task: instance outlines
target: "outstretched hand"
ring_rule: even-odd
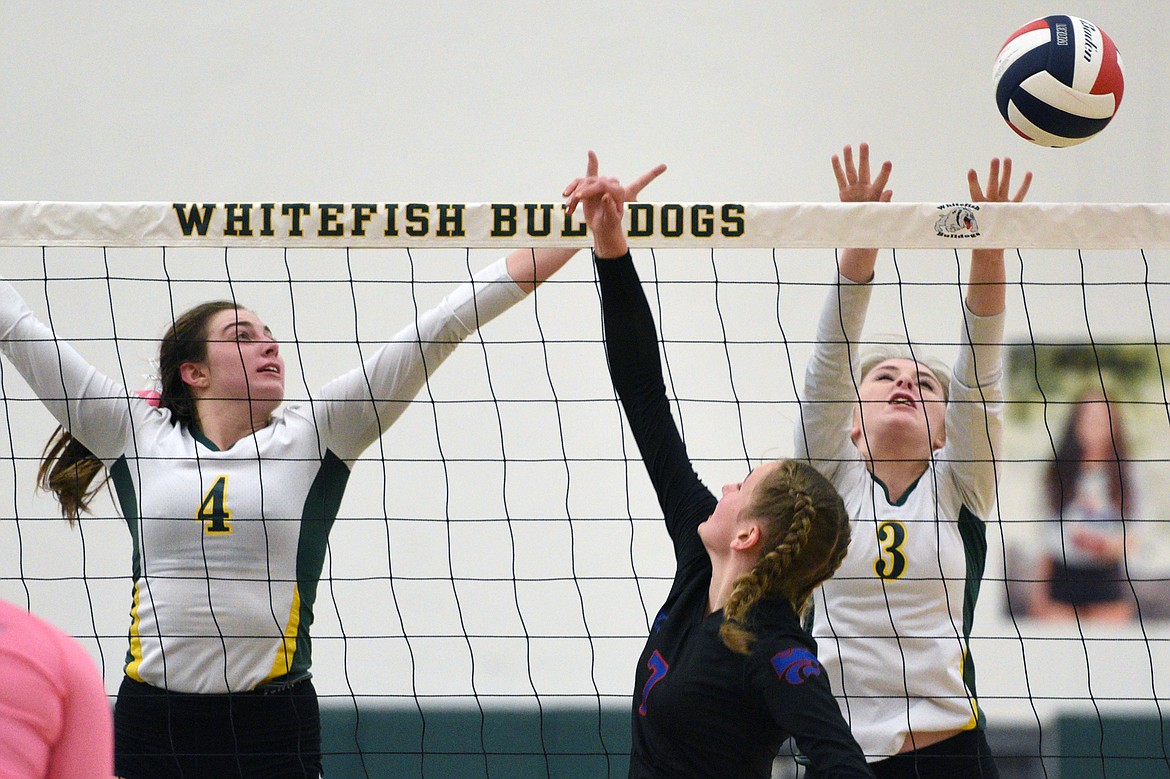
[[[875,178],[871,178],[869,147],[866,142],[859,145],[858,159],[855,165],[852,146],[845,145],[841,156],[833,155],[832,165],[839,189],[840,202],[890,202],[893,191],[886,188],[892,169],[892,163],[888,161],[883,162]],[[871,248],[845,248],[838,255],[838,270],[842,276],[856,283],[867,283],[873,278],[878,250]]]
[[[855,166],[852,146],[846,145],[843,150],[843,159],[837,155],[833,155],[832,164],[839,190],[839,198],[841,202],[890,202],[893,191],[886,188],[892,169],[892,162],[884,161],[876,177],[871,180],[871,176],[868,143],[862,143],[859,147],[858,161]]]
[[[994,248],[973,249],[966,300],[967,310],[978,316],[994,316],[1005,310],[1006,302],[1006,273],[1003,249]],[[972,203],[1002,203],[1023,201],[1031,185],[1032,173],[1026,171],[1023,181],[1013,196],[1011,192],[1012,162],[1010,158],[999,159],[994,157],[990,163],[986,189],[981,186],[977,172],[972,168],[967,174]]]
[[[978,175],[974,169],[970,169],[968,173],[968,180],[972,202],[1022,202],[1030,187],[1032,180],[1032,173],[1028,171],[1014,196],[1010,196],[1010,188],[1012,172],[1012,162],[1010,158],[1003,158],[1001,172],[1001,162],[999,158],[992,158],[990,165],[986,191],[981,187]]]
[[[587,224],[594,237],[595,252],[600,257],[617,257],[626,253],[628,246],[622,225],[626,203],[636,201],[638,194],[651,182],[666,170],[666,165],[660,164],[624,187],[617,178],[599,176],[597,155],[589,150],[586,175],[571,182],[564,190],[563,196],[567,198],[566,211],[571,215],[580,204]]]

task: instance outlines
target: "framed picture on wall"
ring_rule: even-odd
[[[1059,622],[1124,622],[1170,617],[1170,504],[1162,486],[1170,476],[1170,387],[1170,350],[1149,344],[1105,343],[1029,343],[1009,344],[1005,357],[1005,447],[1000,472],[1000,510],[1005,548],[1006,605],[1011,617]]]

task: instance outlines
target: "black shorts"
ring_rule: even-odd
[[[1054,560],[1052,573],[1050,579],[1050,596],[1053,600],[1075,606],[1114,602],[1123,599],[1126,594],[1123,584],[1125,580],[1124,572],[1119,562],[1103,565],[1066,565],[1058,560]]]
[[[232,694],[200,694],[176,693],[124,678],[114,710],[116,774],[124,779],[228,779],[317,779],[322,775],[319,707],[315,690],[309,678],[275,690]]]
[[[911,752],[903,753],[869,764],[877,779],[996,779],[999,775],[983,730],[974,729],[962,732],[941,742]]]

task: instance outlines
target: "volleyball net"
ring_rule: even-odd
[[[971,639],[980,699],[991,728],[1028,734],[1018,752],[1046,771],[1071,771],[1070,756],[1097,768],[1113,757],[1116,721],[1153,729],[1127,765],[1166,767],[1170,608],[1170,443],[1165,335],[1170,309],[1170,204],[829,204],[635,203],[627,217],[631,246],[659,325],[668,393],[697,471],[715,491],[762,460],[791,455],[798,393],[839,246],[882,246],[865,342],[900,343],[949,363],[955,353],[970,248],[1007,246],[1006,437],[1000,457],[997,512],[988,524],[988,564]],[[326,727],[326,751],[357,775],[462,771],[553,775],[567,765],[585,775],[624,776],[633,667],[675,567],[658,507],[609,381],[601,339],[599,297],[587,249],[531,296],[469,338],[434,374],[411,406],[356,466],[330,540],[313,623],[313,673],[324,709],[339,713]],[[152,386],[159,337],[179,313],[207,299],[231,299],[257,312],[273,330],[288,364],[287,403],[302,402],[495,258],[517,247],[590,245],[582,223],[557,204],[201,203],[0,203],[0,270],[43,320],[101,371],[133,390]],[[130,605],[130,538],[110,499],[102,496],[77,528],[69,528],[34,482],[41,451],[56,424],[13,368],[0,362],[0,595],[57,623],[89,647],[113,694],[122,676]],[[1118,613],[1044,610],[1050,551],[1075,543],[1046,503],[1048,471],[1071,415],[1095,392],[1113,401],[1124,440],[1126,520],[1108,527],[1121,541]],[[1071,754],[1061,722],[1098,726]],[[380,732],[387,710],[409,726]]]

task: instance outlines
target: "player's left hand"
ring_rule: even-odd
[[[892,171],[892,163],[888,161],[883,162],[876,175],[871,180],[870,157],[870,150],[867,142],[859,145],[858,159],[855,165],[852,146],[846,144],[841,155],[833,155],[831,159],[832,166],[839,190],[839,198],[841,202],[890,202],[893,191],[886,188]]]
[[[567,198],[566,211],[571,215],[580,204],[587,224],[594,235],[598,255],[609,256],[620,248],[619,255],[625,253],[625,238],[621,231],[621,225],[626,203],[635,201],[643,189],[666,170],[666,165],[660,164],[625,186],[616,178],[600,176],[597,155],[589,150],[586,175],[571,182],[564,190],[563,196]]]
[[[1031,171],[1026,172],[1022,183],[1014,196],[1010,196],[1010,187],[1012,174],[1012,161],[1009,157],[1002,160],[1002,172],[1000,158],[992,158],[990,165],[986,191],[982,190],[977,172],[971,168],[968,173],[968,180],[972,202],[1023,202],[1033,180]]]

